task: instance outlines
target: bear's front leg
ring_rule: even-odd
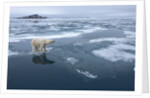
[[[44,52],[46,52],[46,45],[44,45],[43,50],[44,48]]]
[[[45,48],[44,50],[45,45],[43,44],[41,45],[40,46],[40,52],[45,52]]]

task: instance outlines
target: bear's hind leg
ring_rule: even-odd
[[[34,46],[32,46],[32,50],[33,52],[37,52],[38,51],[38,47]]]

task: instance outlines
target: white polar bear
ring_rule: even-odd
[[[37,39],[34,39],[31,41],[32,49],[33,52],[37,52],[39,47],[40,47],[40,52],[45,52],[47,50],[45,48],[47,44],[51,44],[55,42],[54,40],[50,40],[35,38]]]

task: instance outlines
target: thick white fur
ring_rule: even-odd
[[[51,44],[55,42],[54,40],[49,40],[36,38],[31,41],[32,49],[33,52],[37,52],[38,50],[38,48],[40,48],[40,52],[45,52],[46,50],[46,46],[47,44]]]

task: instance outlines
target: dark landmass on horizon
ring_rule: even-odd
[[[32,14],[34,15],[30,15],[21,17],[17,17],[17,19],[47,19],[47,17],[41,16],[37,14]]]

